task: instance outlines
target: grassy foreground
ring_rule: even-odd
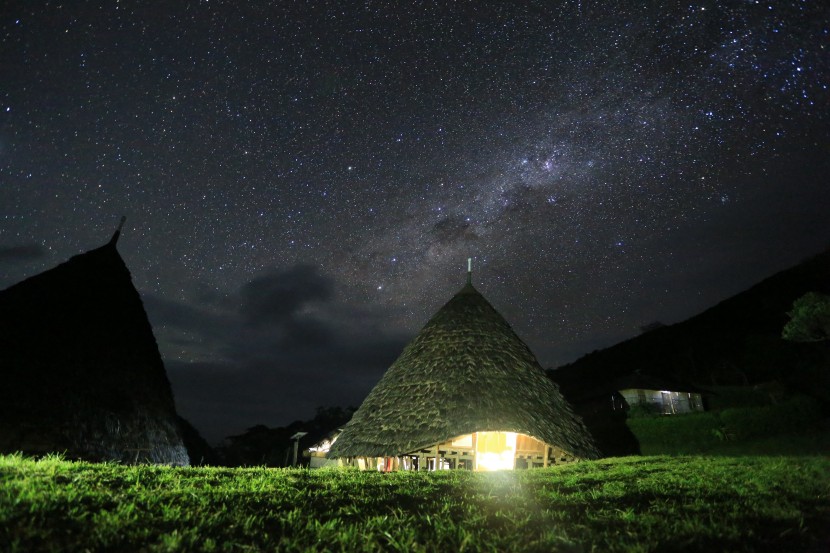
[[[0,550],[5,551],[480,551],[830,551],[830,459],[820,457],[776,458],[633,457],[581,463],[569,466],[489,474],[460,471],[385,474],[339,470],[184,468],[77,463],[51,458],[35,461],[17,456],[0,456]]]

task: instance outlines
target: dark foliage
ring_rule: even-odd
[[[329,434],[345,425],[355,411],[355,407],[318,407],[315,417],[308,421],[295,421],[285,427],[271,428],[261,425],[249,428],[245,433],[227,438],[225,444],[216,449],[218,464],[235,467],[242,466],[264,466],[283,467],[292,464],[294,441],[289,438],[297,432],[306,432],[299,442],[298,464],[307,464],[307,460],[302,457],[303,450],[320,441]]]
[[[830,339],[830,296],[813,292],[809,292],[793,302],[793,308],[788,314],[791,318],[782,331],[782,337],[785,339],[800,342],[824,341]]]
[[[722,423],[714,412],[699,412],[675,416],[644,416],[628,419],[627,424],[637,438],[641,446],[641,451],[644,455],[663,454],[682,455],[702,453],[713,447],[720,441],[726,439]]]
[[[574,406],[576,413],[581,416],[584,423],[594,440],[603,457],[611,457],[640,454],[640,445],[637,438],[626,424],[627,412],[622,409],[614,410],[603,408],[595,402],[579,404]]]
[[[760,436],[787,433],[795,433],[818,428],[822,419],[822,411],[821,406],[813,397],[797,396],[778,404],[772,404],[760,407],[724,409],[716,414],[722,425],[727,431],[737,439],[746,439]]]
[[[219,464],[220,460],[216,452],[207,442],[190,422],[179,415],[177,418],[179,430],[185,447],[189,456],[191,465],[206,465],[215,466]]]
[[[721,410],[673,416],[643,414],[628,419],[627,423],[641,445],[643,455],[665,454],[704,454],[730,441],[738,445],[768,437],[797,435],[820,431],[824,423],[821,403],[813,398],[801,394],[777,403],[768,402],[762,405],[732,407]],[[782,449],[779,454],[793,454],[794,452]]]

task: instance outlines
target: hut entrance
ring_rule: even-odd
[[[355,457],[345,461],[341,459],[336,465],[348,464],[364,470],[377,470],[383,472],[402,470],[413,470],[428,471],[454,469],[489,471],[533,468],[574,461],[574,457],[560,449],[528,435],[509,431],[481,431],[462,435],[433,446],[412,451],[396,457]],[[313,460],[316,451],[322,451],[328,447],[329,443],[325,443],[323,447],[310,449]],[[322,465],[318,463],[311,463],[312,467]]]
[[[432,447],[413,452],[404,457],[420,470],[462,469],[482,471],[521,469],[547,466],[551,463],[566,462],[573,459],[557,448],[551,446],[529,435],[506,431],[480,431],[470,434],[462,435]],[[407,468],[405,460],[402,468]]]
[[[485,471],[512,469],[515,467],[515,459],[517,435],[515,432],[506,432],[486,431],[477,433],[475,452],[476,470]]]

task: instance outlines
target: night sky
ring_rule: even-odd
[[[473,258],[473,281],[534,351],[543,367],[554,367],[634,335],[650,322],[676,323],[830,245],[830,11],[819,2],[642,3],[614,2],[159,2],[109,1],[35,2],[6,0],[0,7],[0,289],[107,242],[123,214],[128,218],[118,246],[147,308],[181,412],[212,442],[259,423],[274,426],[314,416],[315,406],[358,405],[414,333],[464,284],[468,256]]]

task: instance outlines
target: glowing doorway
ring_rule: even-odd
[[[475,470],[485,471],[510,470],[515,467],[515,461],[517,434],[513,432],[504,432],[487,431],[476,433],[475,452]]]

